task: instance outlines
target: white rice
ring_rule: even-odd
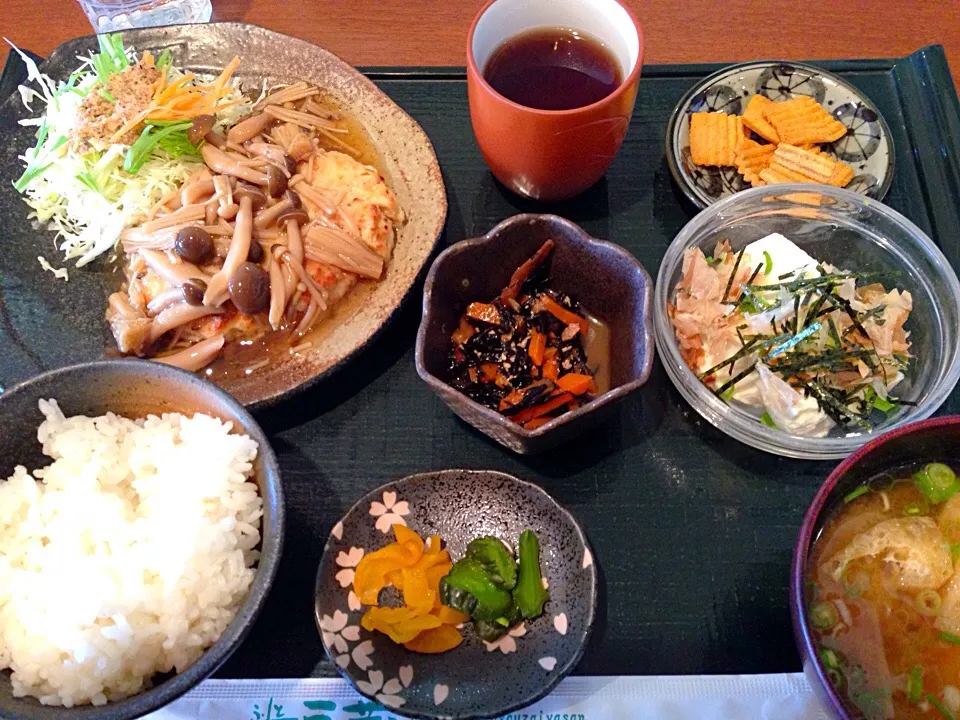
[[[39,402],[45,418],[37,436],[52,464],[31,474],[21,465],[7,481],[0,480],[0,670],[10,668],[15,696],[33,696],[48,705],[100,704],[148,689],[153,674],[185,669],[222,635],[245,597],[255,574],[262,502],[251,476],[258,445],[246,435],[230,433],[231,425],[211,416],[170,414],[133,421],[110,413],[100,418],[64,417],[54,400]]]

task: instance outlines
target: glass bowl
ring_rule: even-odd
[[[783,456],[811,459],[841,459],[879,433],[931,416],[951,393],[960,375],[960,283],[945,257],[929,237],[908,219],[881,203],[846,190],[821,185],[785,184],[755,188],[737,193],[705,209],[689,222],[671,244],[659,268],[654,306],[655,334],[659,354],[668,374],[680,393],[704,418],[725,433],[753,447]],[[726,404],[698,379],[683,361],[667,309],[680,278],[684,251],[697,246],[710,256],[717,242],[726,237],[734,251],[773,232],[780,232],[816,259],[850,271],[895,271],[900,275],[884,284],[912,292],[914,307],[905,327],[910,333],[912,359],[904,380],[897,387],[897,396],[917,404],[901,407],[869,432],[836,427],[824,438],[805,437],[765,426],[759,421],[762,410]]]

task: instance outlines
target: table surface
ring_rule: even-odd
[[[240,650],[219,673],[221,677],[299,677],[334,673],[319,644],[309,604],[314,573],[328,528],[353,501],[380,483],[412,473],[454,466],[498,469],[538,482],[575,513],[592,540],[601,573],[601,611],[579,672],[585,674],[748,673],[798,670],[786,609],[786,571],[799,520],[814,491],[834,463],[799,463],[758,453],[725,437],[698,418],[673,389],[658,364],[648,387],[624,404],[616,419],[567,448],[544,457],[515,457],[456,420],[416,379],[410,346],[419,318],[418,303],[410,302],[366,355],[336,378],[259,417],[282,461],[288,503],[287,551],[266,611]],[[823,11],[831,36],[818,48],[766,38],[756,43],[721,38],[723,26],[711,3],[690,1],[684,4],[704,28],[699,44],[684,43],[685,26],[678,11],[650,8],[639,14],[648,28],[648,63],[739,60],[774,55],[803,58],[905,55],[928,42],[944,43],[955,74],[960,65],[960,23],[950,24],[945,3],[907,2],[913,9],[861,11],[867,4],[837,1]],[[462,64],[463,36],[476,5],[456,0],[412,2],[350,0],[350,17],[326,25],[322,12],[340,5],[328,1],[311,14],[258,0],[215,0],[217,17],[251,21],[313,40],[357,64]],[[654,271],[668,242],[691,216],[678,202],[662,153],[663,122],[691,79],[675,78],[665,85],[652,81],[642,85],[630,135],[604,182],[565,209],[567,215],[598,237],[617,238]],[[462,85],[448,81],[426,93],[417,83],[399,77],[380,83],[428,131],[443,164],[450,203],[446,243],[477,235],[508,215],[534,208],[503,191],[490,178],[472,141]],[[63,0],[8,0],[0,34],[40,54],[89,29],[76,6]],[[794,3],[768,3],[747,12],[746,2],[723,2],[726,17],[749,17],[757,26],[788,26]],[[914,174],[900,171],[887,201],[908,213]],[[882,98],[880,73],[861,72],[856,80],[871,97]],[[46,15],[42,29],[13,20],[38,7]],[[804,12],[809,17],[821,4],[810,0]],[[960,10],[957,0],[948,0],[951,13]],[[688,449],[696,443],[701,451],[692,459]],[[638,192],[636,177],[647,179]]]
[[[960,86],[960,2],[956,0],[905,0],[879,3],[872,0],[686,0],[682,2],[627,0],[645,29],[645,63],[733,62],[764,58],[805,59],[902,57],[923,46],[936,43],[944,45],[956,85]],[[306,0],[278,2],[270,0],[213,0],[214,19],[251,22],[316,43],[355,65],[463,65],[466,32],[482,0]],[[0,22],[0,36],[44,56],[62,42],[92,31],[78,3],[67,0],[7,0]],[[0,48],[0,63],[6,57],[7,47]]]

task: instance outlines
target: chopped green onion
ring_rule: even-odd
[[[32,181],[43,174],[48,169],[52,166],[52,163],[48,163],[41,166],[34,166],[29,168],[22,174],[18,180],[13,183],[14,188],[19,192],[23,192]]]
[[[19,192],[23,192],[30,183],[45,172],[48,168],[52,166],[52,163],[46,163],[41,166],[39,165],[29,165],[19,179],[13,183],[15,189]],[[49,156],[67,142],[67,136],[59,136],[46,155]],[[45,131],[42,125],[40,134],[45,137]],[[39,144],[36,149],[39,150]],[[36,154],[33,159],[36,160]]]
[[[837,689],[841,689],[843,685],[843,674],[839,671],[833,668],[829,668],[826,670],[826,674],[832,685]]]
[[[871,490],[869,487],[865,485],[859,487],[847,494],[844,498],[844,504],[849,503],[867,493]]]
[[[820,657],[822,662],[827,669],[842,670],[842,664],[836,652],[831,649],[822,649],[820,652]]]
[[[771,255],[767,250],[763,251],[763,256],[765,261],[764,270],[765,275],[769,276],[773,269],[773,261]]]
[[[926,698],[937,710],[941,715],[949,720],[955,720],[953,717],[939,701],[931,694],[927,693]]]
[[[97,184],[96,180],[93,177],[90,172],[82,172],[75,176],[78,181],[94,192],[100,193],[100,189]]]
[[[111,103],[116,103],[116,98],[105,88],[101,88],[99,92],[102,97],[106,100]]]
[[[907,679],[906,688],[907,699],[912,704],[916,704],[923,698],[923,668],[918,665],[914,665],[911,669]]]
[[[903,509],[903,514],[907,516],[918,516],[926,514],[928,508],[923,503],[919,502],[911,502],[906,504]]]
[[[110,75],[121,72],[129,66],[129,61],[124,50],[121,33],[97,35],[100,52],[92,56],[91,62],[100,84],[106,84]]]
[[[768,427],[776,429],[776,425],[769,412],[765,411],[760,418],[760,422]]]
[[[718,396],[725,402],[730,402],[733,398],[735,390],[735,386],[731,386]]]
[[[931,589],[919,592],[915,598],[915,607],[921,614],[931,617],[939,615],[942,605],[942,600],[938,592]]]
[[[154,133],[155,126],[147,124],[140,136],[128,150],[123,165],[124,170],[132,174],[136,174],[147,160],[156,146],[166,138],[175,133],[181,133],[185,139],[185,132],[193,123],[188,121],[167,126]]]
[[[816,602],[810,606],[810,618],[813,626],[821,630],[828,630],[834,627],[839,620],[839,615],[837,610],[832,602]]]
[[[950,547],[951,556],[951,560],[955,563],[960,555],[960,544],[952,544]]]
[[[960,636],[955,635],[947,632],[940,632],[939,637],[942,640],[948,643],[956,645],[960,645]]]
[[[938,504],[948,499],[960,491],[960,485],[954,472],[950,467],[942,463],[928,463],[924,468],[913,475],[913,480],[917,487],[931,503]]]
[[[170,48],[165,48],[160,55],[156,62],[156,66],[158,69],[162,69],[165,67],[170,65],[172,61],[172,57]]]

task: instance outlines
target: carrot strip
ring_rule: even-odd
[[[511,418],[515,423],[524,424],[529,421],[547,414],[567,404],[574,399],[570,393],[565,393],[543,404],[522,410]]]
[[[534,365],[539,366],[543,364],[545,349],[546,351],[546,335],[537,331],[531,331],[530,336],[531,340],[528,349],[528,353]]]
[[[502,292],[500,296],[501,300],[506,301],[512,298],[516,298],[522,286],[532,274],[546,259],[554,247],[554,240],[548,239],[537,251],[534,255],[522,264],[513,274],[508,285]]]
[[[523,427],[530,430],[535,429],[549,422],[555,418],[549,417],[539,417],[524,423]]]
[[[498,310],[494,305],[484,303],[474,302],[469,305],[466,312],[467,316],[475,320],[498,325],[500,322],[500,314]]]
[[[465,317],[462,317],[457,330],[452,334],[452,338],[455,344],[461,346],[467,342],[476,332],[476,329],[469,323]]]
[[[558,379],[559,369],[557,361],[557,348],[548,348],[545,352],[545,361],[543,367],[543,378],[556,382]]]
[[[581,333],[585,335],[587,333],[589,325],[586,319],[567,309],[561,305],[548,295],[541,295],[538,300],[544,310],[555,316],[559,320],[567,325],[574,324],[578,326]]]
[[[476,383],[478,380],[478,370],[474,367],[470,367],[468,370],[468,374],[472,383]]]
[[[480,366],[481,377],[484,382],[490,382],[495,380],[499,369],[495,363],[482,363]]]
[[[590,389],[592,382],[592,378],[590,375],[578,373],[569,373],[558,378],[557,385],[563,390],[577,396],[584,394]]]

